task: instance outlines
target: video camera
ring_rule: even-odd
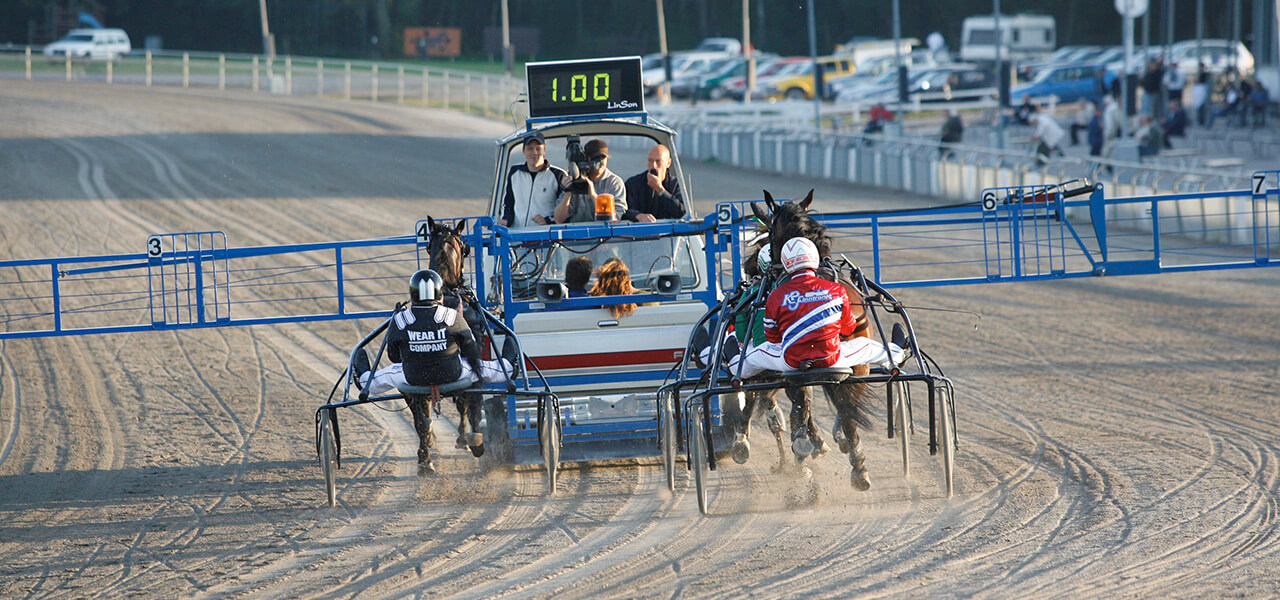
[[[571,193],[578,194],[585,194],[588,188],[585,172],[601,167],[599,161],[592,161],[585,155],[579,136],[569,136],[567,140],[566,155],[569,173],[572,179],[569,188]]]

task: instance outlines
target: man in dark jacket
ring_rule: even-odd
[[[675,219],[683,217],[686,213],[686,209],[680,182],[670,170],[672,161],[669,149],[663,145],[656,145],[649,152],[647,162],[647,170],[628,179],[625,184],[628,209],[623,215],[622,219],[640,222],[653,222],[657,219]]]

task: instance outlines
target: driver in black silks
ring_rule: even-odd
[[[356,355],[353,369],[357,386],[374,396],[394,391],[400,383],[423,386],[446,384],[465,379],[470,381],[507,382],[507,373],[516,376],[512,366],[515,346],[508,341],[503,347],[503,358],[496,360],[482,360],[473,334],[461,310],[461,302],[454,296],[445,296],[443,279],[431,269],[415,272],[410,281],[411,304],[395,312],[387,333],[387,351],[391,364],[372,373],[367,355],[362,348]]]

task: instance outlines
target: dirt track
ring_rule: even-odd
[[[546,499],[540,471],[520,470],[480,475],[474,459],[450,448],[437,478],[418,479],[408,415],[364,407],[344,414],[344,460],[338,509],[327,509],[314,456],[312,416],[365,323],[278,326],[3,342],[0,346],[0,598],[800,597],[1275,597],[1280,586],[1280,414],[1279,271],[1259,270],[903,291],[907,303],[978,311],[982,319],[922,311],[914,316],[923,341],[957,384],[960,441],[954,498],[945,499],[937,460],[917,440],[911,480],[902,478],[896,447],[879,426],[866,436],[873,487],[867,494],[851,491],[844,457],[831,453],[815,465],[822,496],[815,505],[795,505],[795,479],[771,472],[776,452],[758,427],[752,462],[713,473],[710,517],[700,517],[687,479],[670,495],[657,465],[589,466],[563,472],[560,495]],[[463,215],[481,212],[492,179],[492,139],[511,129],[504,124],[422,109],[259,96],[6,81],[0,89],[0,258],[139,252],[148,233],[217,229],[238,246],[402,234],[421,215]],[[716,200],[758,196],[762,186],[786,196],[817,187],[818,207],[887,207],[924,202],[890,193],[690,164],[702,212]],[[613,162],[622,171],[642,160],[620,152]]]

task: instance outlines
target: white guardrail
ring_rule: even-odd
[[[295,96],[324,96],[348,100],[403,103],[457,110],[510,119],[514,110],[516,123],[525,119],[524,104],[512,102],[524,91],[524,80],[437,67],[389,62],[361,61],[285,56],[272,59],[258,55],[196,52],[135,52],[111,62],[44,56],[39,47],[0,47],[0,77],[17,75],[29,79],[80,81],[131,85],[235,89]]]

